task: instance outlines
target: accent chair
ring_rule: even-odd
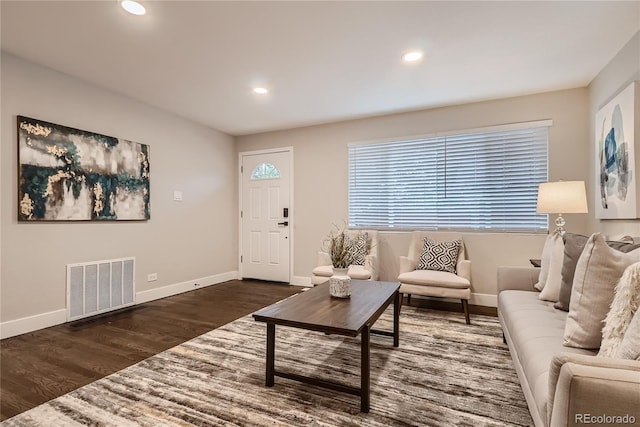
[[[468,302],[470,298],[471,276],[471,262],[467,259],[462,235],[458,233],[444,232],[436,232],[414,231],[412,235],[408,256],[400,256],[400,273],[397,280],[401,283],[400,294],[408,294],[409,301],[412,294],[433,297],[460,299],[465,316],[466,323],[470,325]],[[452,260],[448,256],[446,246],[455,241],[460,241],[456,258]],[[430,243],[434,249],[432,253],[425,255],[425,240],[428,236]],[[446,266],[449,261],[449,272]]]
[[[378,231],[374,230],[347,230],[346,233],[349,238],[355,239],[362,234],[367,233],[367,253],[362,265],[357,265],[353,264],[349,266],[347,274],[353,279],[366,280],[377,280],[379,268],[378,249]],[[331,258],[327,252],[319,251],[317,257],[317,266],[312,271],[311,282],[313,286],[326,282],[333,274],[333,268]]]

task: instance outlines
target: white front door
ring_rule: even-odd
[[[241,277],[284,282],[290,282],[291,215],[289,211],[292,150],[252,153],[241,153],[241,246]]]

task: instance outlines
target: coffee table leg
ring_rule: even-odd
[[[398,290],[395,295],[394,304],[394,312],[393,335],[393,347],[399,347],[399,318],[402,300],[402,295]]]
[[[365,325],[361,333],[361,412],[369,413],[370,405],[370,325]]]
[[[267,323],[267,340],[266,363],[266,386],[271,388],[274,384],[275,362],[275,324],[271,323]]]

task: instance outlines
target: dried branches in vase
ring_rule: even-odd
[[[331,258],[333,267],[336,268],[348,268],[351,264],[353,260],[353,256],[350,250],[349,244],[349,240],[344,230],[338,229],[329,233],[327,240],[328,252]]]
[[[351,280],[348,274],[348,269],[353,261],[353,253],[351,249],[351,242],[345,231],[336,227],[334,231],[330,232],[325,243],[333,265],[333,274],[329,280],[329,292],[332,297],[345,298],[349,298],[351,294],[351,288],[350,286]]]

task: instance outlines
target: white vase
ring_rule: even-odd
[[[329,278],[330,290],[330,295],[335,297],[342,298],[349,298],[351,294],[351,287],[350,289],[351,278],[347,274],[348,268],[333,268],[333,275]]]

